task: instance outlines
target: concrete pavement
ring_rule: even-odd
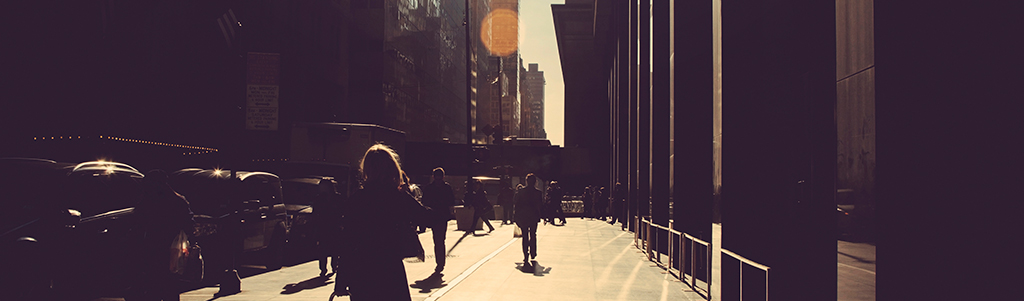
[[[875,280],[876,276],[875,267],[875,246],[870,244],[849,242],[841,240],[837,242],[837,301],[871,301],[875,300]]]
[[[413,300],[704,300],[700,296],[646,259],[632,244],[633,234],[599,220],[570,219],[566,226],[540,225],[538,231],[538,254],[535,269],[522,269],[521,239],[512,237],[513,227],[509,225],[500,226],[495,222],[496,230],[489,234],[478,230],[479,236],[457,231],[454,220],[449,223],[446,243],[449,257],[444,273],[447,286],[426,290],[409,287]],[[333,278],[320,278],[316,260],[244,278],[241,293],[215,299],[224,301],[239,300],[330,300],[333,289]],[[429,276],[434,268],[431,235],[429,231],[419,236],[428,256],[425,262],[405,261],[408,283]],[[208,287],[182,293],[181,300],[212,300],[217,287]],[[347,300],[349,297],[337,297],[332,300]]]

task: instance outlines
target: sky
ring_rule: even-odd
[[[520,53],[524,66],[537,62],[539,70],[544,72],[546,84],[545,89],[544,124],[547,136],[553,145],[564,145],[564,87],[553,22],[551,4],[564,4],[564,0],[521,0],[519,10],[520,26],[520,37],[519,41]]]

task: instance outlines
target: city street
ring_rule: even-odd
[[[704,300],[672,276],[645,259],[633,245],[633,234],[599,220],[570,219],[566,226],[540,225],[538,231],[538,245],[537,268],[532,271],[521,271],[522,252],[520,238],[512,238],[513,227],[509,225],[501,226],[495,223],[496,230],[484,236],[485,231],[477,230],[478,236],[455,230],[455,221],[450,222],[446,243],[450,253],[444,273],[447,285],[437,289],[423,290],[409,287],[414,300]],[[223,301],[240,300],[329,300],[333,289],[333,279],[319,279],[317,261],[312,261],[248,277],[242,280],[242,293],[216,298]],[[426,262],[418,262],[414,259],[407,260],[405,265],[409,283],[429,276],[434,268],[430,230],[419,236],[427,253]],[[207,301],[212,299],[217,287],[208,287],[182,293],[181,300]],[[349,297],[338,297],[333,300],[347,300]]]

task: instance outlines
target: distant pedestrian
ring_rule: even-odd
[[[475,234],[476,221],[481,220],[489,228],[488,233],[492,232],[494,228],[490,223],[486,217],[486,214],[493,211],[493,206],[487,199],[482,181],[477,179],[471,179],[468,183],[467,191],[464,200],[466,204],[472,207],[474,212],[470,228]]]
[[[338,235],[341,230],[341,223],[342,215],[341,208],[343,200],[343,196],[337,192],[336,184],[332,179],[326,178],[320,180],[318,184],[319,191],[312,204],[312,220],[314,227],[314,231],[317,241],[317,246],[320,276],[325,277],[328,272],[327,268],[328,258],[331,258],[331,275],[336,273],[339,259],[337,252]],[[336,286],[345,287],[341,280],[342,276],[340,274],[336,280]]]
[[[406,273],[403,261],[406,232],[415,240],[414,229],[410,226],[410,222],[421,221],[429,211],[417,202],[414,198],[401,188],[403,184],[402,172],[398,155],[390,148],[381,144],[375,144],[367,150],[360,163],[362,187],[352,194],[344,209],[345,214],[343,236],[341,270],[352,275],[348,280],[350,300],[411,300],[406,279]]]
[[[498,204],[501,206],[503,214],[502,215],[502,225],[512,224],[513,208],[513,200],[515,192],[509,187],[507,183],[502,183],[501,190],[497,196],[498,200]]]
[[[603,221],[606,220],[608,204],[608,199],[605,193],[605,189],[602,185],[601,187],[597,188],[594,194],[594,198],[596,217]]]
[[[562,189],[557,181],[551,181],[548,186],[545,203],[546,210],[546,222],[555,225],[555,218],[560,219],[563,226],[566,224],[564,209],[562,207],[562,201],[564,194]]]
[[[626,212],[625,211],[626,192],[624,187],[620,182],[616,182],[614,189],[612,192],[611,203],[612,211],[612,219],[610,223],[614,225],[619,220],[622,224],[622,229],[625,229],[627,224],[625,216]]]
[[[432,210],[431,217],[426,221],[432,233],[434,248],[434,253],[436,264],[435,271],[428,277],[417,282],[427,285],[434,284],[440,284],[443,280],[443,271],[446,261],[446,251],[445,241],[448,225],[448,221],[454,219],[453,208],[455,204],[455,199],[452,187],[444,180],[445,172],[443,168],[438,167],[433,170],[433,181],[428,185],[421,187],[423,195],[422,204]]]
[[[179,233],[191,234],[194,228],[194,222],[191,208],[185,197],[177,193],[168,185],[166,173],[161,170],[153,170],[148,172],[143,180],[143,195],[134,210],[144,234],[140,252],[140,265],[143,269],[141,277],[136,279],[141,290],[142,300],[153,300],[176,301],[180,299],[176,288],[178,281],[171,272],[169,268],[170,259],[169,252],[172,242]]]
[[[591,186],[586,186],[581,199],[582,203],[582,210],[581,219],[587,218],[593,216],[591,211],[593,210],[593,198]]]
[[[541,210],[543,199],[543,194],[536,188],[537,177],[531,173],[526,176],[526,186],[516,195],[515,204],[515,222],[522,230],[522,245],[524,257],[524,266],[530,266],[530,259],[535,259],[537,255],[537,245],[536,236],[537,226],[541,217]]]

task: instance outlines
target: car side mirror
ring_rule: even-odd
[[[81,219],[81,212],[77,210],[68,208],[70,209],[66,209],[68,214],[64,216],[65,218],[63,224],[68,228],[75,228]]]

